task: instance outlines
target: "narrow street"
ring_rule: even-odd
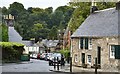
[[[54,67],[50,66],[49,67],[48,61],[40,60],[35,59],[31,59],[30,62],[24,62],[16,64],[17,63],[8,64],[4,64],[2,67],[2,72],[50,72],[49,69]]]
[[[15,63],[5,64],[1,66],[0,67],[2,67],[2,74],[68,74],[71,72],[59,72],[49,71],[53,69],[53,66],[49,66],[48,61],[33,59],[32,59],[28,62]],[[82,71],[84,72],[74,72],[70,74],[96,74],[93,72],[88,72]],[[106,73],[111,74],[118,74],[120,73],[112,72],[98,72],[98,74],[108,74]]]

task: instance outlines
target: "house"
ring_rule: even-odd
[[[50,40],[44,39],[40,42],[46,47],[46,52],[50,52],[59,51],[60,47],[59,40]]]
[[[45,50],[44,46],[39,43],[35,43],[32,41],[23,40],[22,42],[25,46],[24,47],[25,51],[22,53],[27,54],[29,54],[30,53],[31,58],[35,53],[36,57],[38,53],[42,54]]]
[[[80,66],[87,65],[87,67],[94,67],[95,62],[95,58],[97,58],[97,61],[98,65],[101,69],[108,70],[115,70],[120,71],[120,39],[119,41],[120,34],[119,30],[120,22],[120,2],[118,2],[117,4],[116,2],[116,7],[102,10],[99,10],[93,11],[93,9],[91,13],[87,18],[76,31],[72,34],[71,39],[71,53],[73,65]]]

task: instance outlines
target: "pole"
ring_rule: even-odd
[[[57,69],[59,72],[59,58],[57,56]]]
[[[56,60],[54,56],[53,66],[54,64],[54,71],[56,69],[56,65],[55,60]]]
[[[95,58],[95,74],[97,74],[97,58]]]
[[[70,57],[70,73],[72,73],[72,57]]]

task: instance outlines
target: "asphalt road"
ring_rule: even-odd
[[[48,61],[40,60],[35,59],[31,59],[30,62],[23,62],[18,64],[14,63],[8,64],[4,64],[2,67],[2,72],[51,72],[48,70],[54,67],[50,66],[49,67]]]
[[[16,63],[4,64],[3,66],[0,66],[0,69],[2,67],[2,74],[96,74],[93,72],[77,72],[71,73],[57,72],[49,71],[54,68],[52,67],[54,66],[49,66],[48,61],[41,60],[31,59],[30,62],[24,62],[17,64]],[[104,73],[100,72],[102,73],[96,73],[99,74],[120,74],[120,73],[114,73],[102,72]]]

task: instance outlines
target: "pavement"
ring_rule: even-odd
[[[73,73],[80,72],[90,72],[94,73],[95,71],[95,69],[91,68],[84,68],[80,67],[72,66],[72,71]],[[59,71],[57,70],[52,69],[51,71],[56,72],[61,72],[66,73],[70,72],[70,64],[66,64],[65,67],[61,68],[60,69]],[[101,69],[97,69],[97,72],[112,72],[117,73],[115,72],[120,73],[120,71],[114,70],[109,70]]]

